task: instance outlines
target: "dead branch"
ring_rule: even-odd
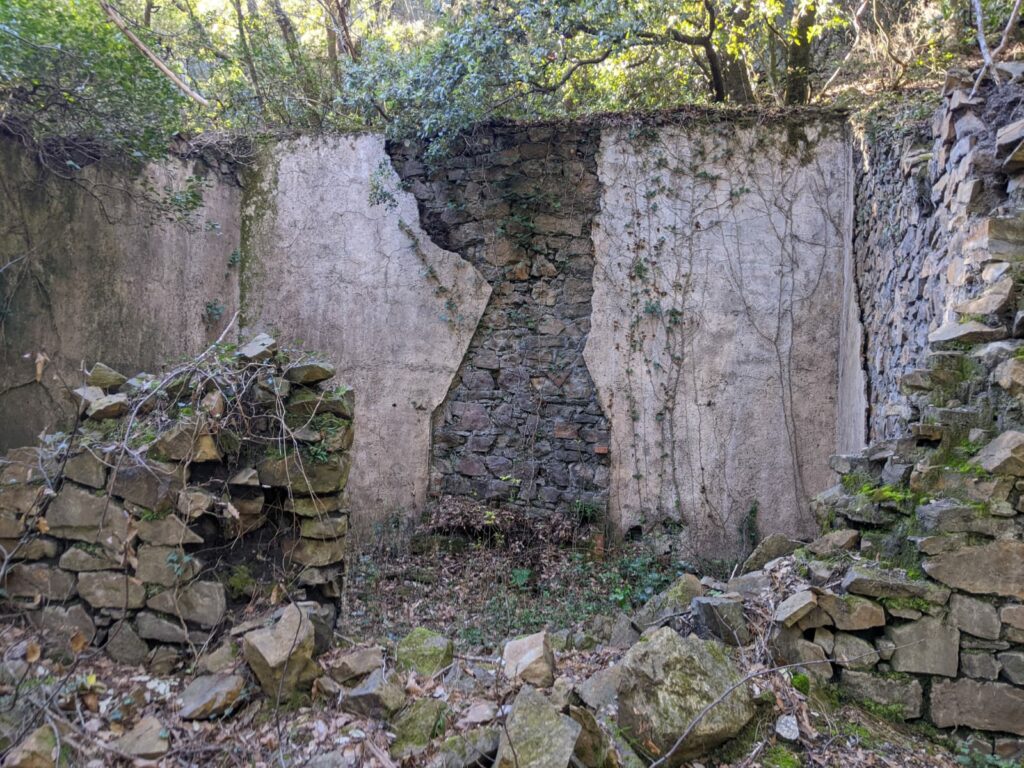
[[[176,74],[133,33],[115,8],[104,0],[100,0],[100,6],[111,21],[133,45],[157,67],[183,94],[204,107],[210,107],[209,101],[193,89]]]

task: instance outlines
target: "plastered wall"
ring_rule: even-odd
[[[806,505],[809,497],[828,486],[832,477],[827,462],[836,445],[839,342],[850,169],[844,131],[834,125],[736,127],[719,124],[667,126],[641,137],[629,129],[604,132],[597,163],[603,191],[594,237],[596,256],[593,327],[584,355],[612,424],[610,513],[624,531],[660,520],[677,525],[694,554],[736,555],[750,538],[768,531],[809,536],[814,526]]]
[[[654,123],[500,126],[478,132],[464,152],[435,165],[424,164],[415,147],[389,147],[376,135],[302,138],[265,145],[242,176],[244,192],[226,179],[212,176],[192,227],[144,218],[126,196],[121,217],[105,222],[86,192],[53,178],[4,198],[4,214],[26,207],[36,231],[56,232],[61,246],[48,250],[51,302],[18,284],[4,339],[4,359],[21,366],[0,406],[8,408],[3,445],[22,444],[60,413],[19,355],[45,342],[66,369],[101,358],[130,372],[200,348],[221,330],[203,314],[209,301],[223,302],[225,322],[238,305],[242,335],[264,329],[323,353],[339,365],[339,379],[356,388],[357,421],[349,499],[355,533],[381,536],[446,492],[514,502],[541,514],[608,512],[621,533],[667,530],[713,556],[737,554],[756,531],[806,534],[812,525],[804,501],[833,481],[826,462],[844,428],[857,439],[862,413],[839,403],[840,343],[858,318],[844,298],[844,270],[850,272],[850,152],[844,128],[833,117],[773,125],[675,117]],[[198,172],[177,160],[146,174],[173,173],[171,187]],[[858,341],[851,335],[845,364],[856,388]],[[8,147],[3,162],[29,170],[32,162]],[[131,182],[126,170],[106,166],[89,172]],[[4,233],[4,253],[16,253],[18,230]],[[59,205],[39,195],[51,186],[58,190]]]
[[[0,312],[0,449],[33,443],[40,431],[56,429],[74,414],[65,392],[82,384],[81,367],[102,359],[128,375],[144,370],[156,373],[160,363],[200,352],[221,333],[238,306],[238,268],[231,259],[239,244],[241,189],[202,162],[172,159],[140,169],[110,162],[91,166],[65,179],[43,171],[21,147],[7,140],[0,141]],[[42,354],[44,363],[37,381],[36,359]]]

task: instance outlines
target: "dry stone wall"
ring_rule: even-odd
[[[896,130],[877,128],[861,135],[855,146],[857,173],[853,250],[858,308],[863,330],[862,350],[867,392],[869,437],[875,441],[904,434],[914,417],[907,394],[900,389],[900,377],[923,364],[928,350],[929,334],[958,320],[954,306],[991,278],[998,279],[970,254],[977,231],[987,213],[1012,212],[1020,195],[1019,184],[996,155],[997,131],[1024,116],[1021,85],[1011,80],[998,95],[984,93],[970,98],[971,78],[950,76],[944,100],[932,123]],[[1004,77],[1019,76],[1019,72],[1006,71]]]
[[[315,358],[279,349],[265,334],[240,347],[220,345],[189,364],[175,365],[162,378],[144,374],[128,378],[101,363],[93,367],[86,385],[75,390],[82,423],[73,433],[49,435],[38,447],[13,449],[0,462],[0,578],[5,602],[44,632],[53,654],[75,656],[92,642],[116,660],[168,670],[185,658],[213,651],[222,635],[242,618],[251,600],[282,588],[301,605],[325,640],[332,631],[342,590],[349,516],[343,493],[350,472],[354,392],[333,382],[334,367]]]
[[[931,129],[932,143],[922,152],[910,141],[896,152],[872,154],[894,173],[887,182],[876,168],[861,195],[895,195],[900,202],[858,231],[858,253],[872,258],[857,265],[864,310],[873,433],[894,437],[875,441],[862,453],[833,458],[842,482],[814,500],[819,523],[829,532],[804,553],[810,589],[785,601],[776,642],[781,658],[793,662],[830,661],[824,677],[836,674],[848,694],[903,719],[928,718],[935,726],[977,732],[971,749],[1017,761],[1024,752],[1024,469],[1024,342],[1021,338],[1019,292],[1024,244],[1019,188],[1024,162],[1024,120],[1019,120],[1023,93],[1015,83],[970,95],[971,79],[952,78]]]

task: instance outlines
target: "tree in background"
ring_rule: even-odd
[[[950,0],[562,0],[215,0],[0,0],[0,127],[45,154],[66,155],[71,165],[91,159],[105,148],[145,157],[162,151],[172,133],[294,131],[386,130],[393,137],[426,139],[441,151],[465,128],[479,119],[573,117],[605,111],[663,109],[692,104],[770,105],[847,102],[939,75],[953,58],[989,35],[1006,33],[992,48],[1002,54],[1015,33],[1014,0],[974,0],[976,12]]]

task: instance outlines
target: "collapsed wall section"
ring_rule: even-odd
[[[444,398],[492,290],[470,263],[434,244],[420,226],[415,199],[401,188],[379,135],[301,138],[278,143],[262,155],[247,184],[243,229],[243,303],[245,324],[251,328],[276,330],[280,336],[320,350],[338,365],[339,376],[354,386],[360,418],[353,449],[355,468],[347,489],[355,534],[385,534],[387,523],[407,522],[423,509],[426,495],[431,414]]]

